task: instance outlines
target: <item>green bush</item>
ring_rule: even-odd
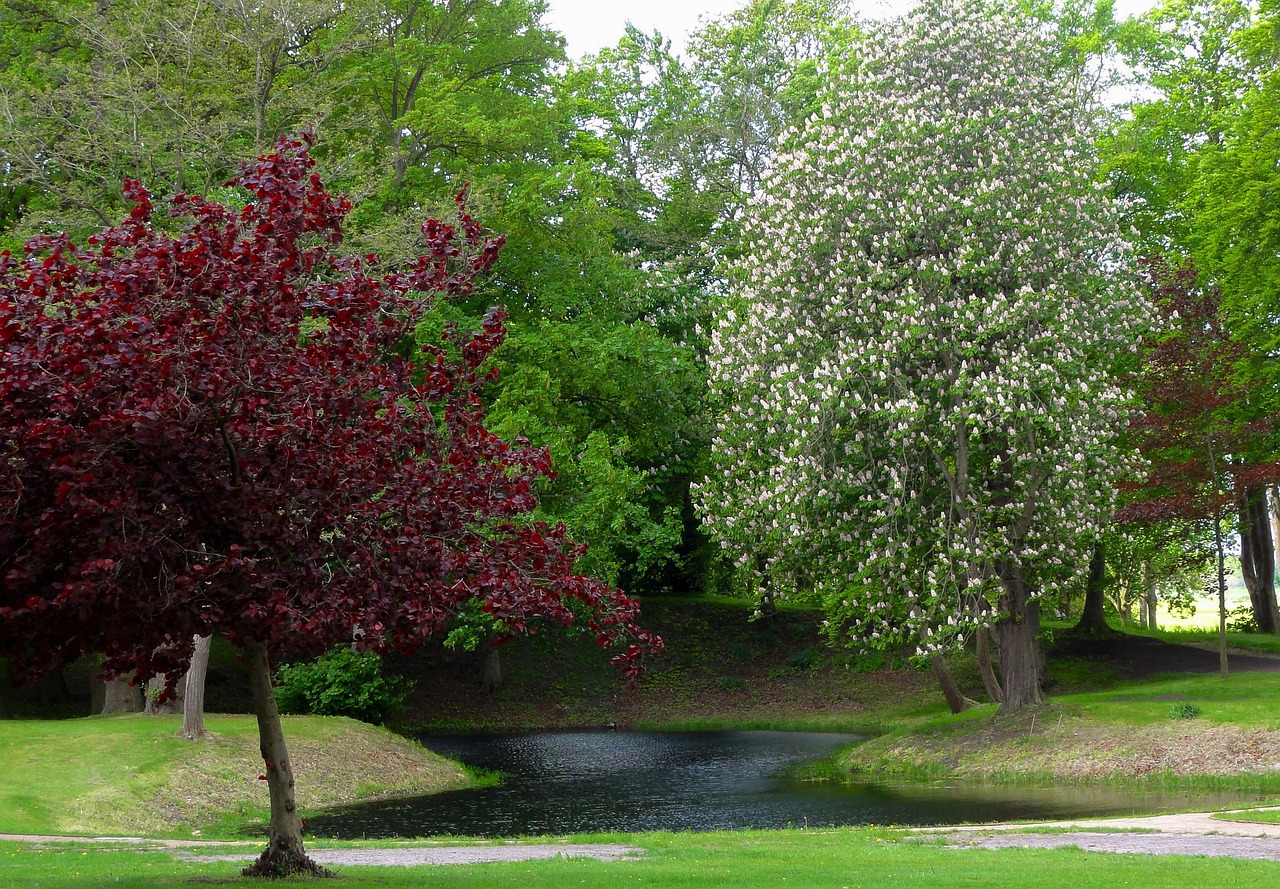
[[[1173,705],[1169,712],[1169,719],[1193,719],[1198,717],[1201,713],[1201,709],[1194,703],[1182,701]]]
[[[313,661],[281,666],[277,672],[275,692],[278,706],[283,713],[346,716],[369,723],[381,724],[399,712],[413,684],[402,678],[384,676],[381,658],[375,652],[357,652],[347,644],[333,649]]]

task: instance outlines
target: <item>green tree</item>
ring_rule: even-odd
[[[1137,295],[1107,273],[1123,250],[1111,207],[1091,181],[1092,153],[1072,79],[1056,63],[1058,48],[1008,7],[932,0],[899,24],[877,28],[859,48],[858,63],[823,93],[821,111],[781,154],[749,226],[749,247],[736,269],[737,295],[718,316],[710,358],[712,382],[727,408],[714,443],[715,468],[701,494],[708,527],[742,560],[767,545],[772,561],[806,563],[824,599],[833,638],[910,641],[926,656],[964,639],[966,629],[993,622],[1000,642],[1004,712],[1039,701],[1038,601],[1076,578],[1082,540],[1108,516],[1123,458],[1117,439],[1127,398],[1108,371],[1139,339],[1148,313]]]

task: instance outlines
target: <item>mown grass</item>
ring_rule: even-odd
[[[840,765],[843,771],[918,781],[961,778],[989,783],[1102,782],[1117,788],[1201,791],[1227,791],[1270,798],[1280,794],[1280,774],[1270,770],[1270,762],[1250,761],[1233,774],[1208,757],[1200,763],[1172,748],[1194,751],[1205,734],[1227,726],[1232,734],[1280,730],[1280,674],[1240,673],[1223,680],[1213,675],[1182,675],[1159,680],[1118,684],[1106,689],[1053,697],[1047,705],[1010,717],[997,718],[995,705],[984,705],[957,715],[945,714],[898,727],[841,755]],[[1175,768],[1155,762],[1137,769],[1152,745],[1170,749]],[[1174,718],[1188,710],[1199,711],[1194,719]]]
[[[1098,854],[1071,849],[1045,850],[1018,849],[995,851],[945,848],[932,842],[906,841],[893,832],[870,829],[689,834],[651,834],[620,838],[643,849],[641,859],[610,862],[570,859],[438,867],[340,867],[338,881],[290,880],[286,885],[362,887],[465,889],[488,887],[615,889],[630,886],[658,886],[673,889],[729,889],[733,887],[803,887],[807,889],[926,889],[1015,885],[1023,889],[1048,889],[1070,883],[1074,889],[1129,887],[1268,885],[1280,880],[1280,863],[1229,859]],[[44,849],[0,843],[0,889],[62,889],[68,887],[184,887],[205,883],[237,883],[238,862],[196,863],[173,854],[81,847]]]
[[[1263,809],[1251,809],[1216,813],[1211,816],[1214,820],[1266,824],[1280,824],[1280,809],[1270,808]]]
[[[267,796],[264,784],[257,779],[262,769],[255,719],[247,716],[207,715],[206,725],[213,737],[194,743],[175,737],[181,717],[126,716],[49,721],[13,720],[0,722],[0,832],[169,836],[229,836],[265,823]],[[400,792],[424,792],[470,786],[474,779],[457,765],[383,729],[344,719],[288,716],[284,724],[298,780],[299,804],[305,809]]]

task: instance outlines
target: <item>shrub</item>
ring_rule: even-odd
[[[1201,709],[1193,703],[1183,701],[1173,705],[1169,712],[1169,719],[1193,719],[1198,717],[1201,713]]]
[[[1226,629],[1231,632],[1246,633],[1258,633],[1259,629],[1252,606],[1246,605],[1230,610],[1227,614]]]
[[[278,705],[283,713],[345,716],[375,724],[381,724],[399,712],[413,684],[402,678],[384,675],[381,657],[373,652],[358,652],[348,645],[336,647],[313,661],[281,666],[277,671],[276,694]]]

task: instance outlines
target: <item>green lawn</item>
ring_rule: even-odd
[[[253,717],[208,715],[205,723],[213,737],[197,743],[175,737],[181,718],[134,715],[66,720],[0,720],[0,833],[143,835],[156,836],[229,835],[242,826],[264,823],[267,793],[257,776],[262,770],[256,723]],[[346,719],[310,717],[286,717],[285,730],[298,778],[298,803],[305,809],[400,791],[426,792],[470,785],[472,779],[455,764],[385,730]]]
[[[960,850],[907,841],[886,830],[836,830],[685,834],[651,834],[618,838],[644,849],[641,860],[600,862],[579,859],[415,868],[347,867],[339,869],[339,881],[291,881],[287,884],[352,887],[463,889],[508,886],[523,889],[615,889],[644,886],[697,889],[724,887],[802,887],[806,889],[921,889],[1016,886],[1020,889],[1055,889],[1069,883],[1073,889],[1110,889],[1122,887],[1161,889],[1170,885],[1219,886],[1264,886],[1280,881],[1280,863],[1225,859],[1086,853],[1075,850]],[[81,847],[44,849],[0,843],[0,889],[106,887],[189,887],[195,884],[235,884],[239,863],[196,864],[167,853],[149,853]]]

